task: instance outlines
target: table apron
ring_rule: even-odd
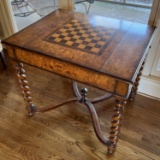
[[[127,99],[130,93],[132,86],[133,85],[124,81],[104,74],[97,71],[94,71],[86,68],[82,66],[80,66],[64,61],[48,56],[44,55],[31,51],[8,45],[7,46],[7,50],[10,57],[11,58],[30,65],[35,66],[42,69],[64,76],[83,83],[87,84],[114,94],[114,96],[119,97],[125,99]]]

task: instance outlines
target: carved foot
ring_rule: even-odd
[[[110,155],[114,153],[116,150],[116,144],[115,146],[113,145],[112,145],[108,147],[108,154]]]
[[[32,105],[26,107],[27,113],[28,111],[28,116],[33,116],[36,112],[36,107],[33,103]]]

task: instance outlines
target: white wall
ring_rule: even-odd
[[[160,1],[156,1],[155,0],[156,4],[154,7],[157,9],[155,10],[154,11],[154,20],[156,20],[151,22],[153,23],[157,26],[155,31],[155,35],[151,44],[151,47],[149,51],[148,50],[148,54],[144,68],[139,87],[139,93],[144,94],[160,99],[160,78],[155,76],[151,75],[152,73],[151,72],[153,68],[155,61],[155,56],[156,58],[158,53],[160,56],[160,54],[158,51],[157,53],[159,46],[160,48],[160,42],[159,44],[160,38]]]

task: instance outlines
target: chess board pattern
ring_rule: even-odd
[[[64,45],[64,46],[73,48],[78,49],[91,54],[101,55],[110,42],[112,38],[115,33],[115,30],[114,30],[100,26],[98,26],[92,25],[85,21],[81,21],[74,19],[71,20],[71,21],[67,23],[62,27],[58,29],[53,33],[49,36],[47,37],[46,41],[53,43],[59,44],[60,45]]]

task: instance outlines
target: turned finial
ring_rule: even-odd
[[[81,103],[85,103],[86,101],[86,97],[88,90],[87,88],[83,87],[81,90],[81,94],[82,92],[81,96],[82,96],[80,100]]]

